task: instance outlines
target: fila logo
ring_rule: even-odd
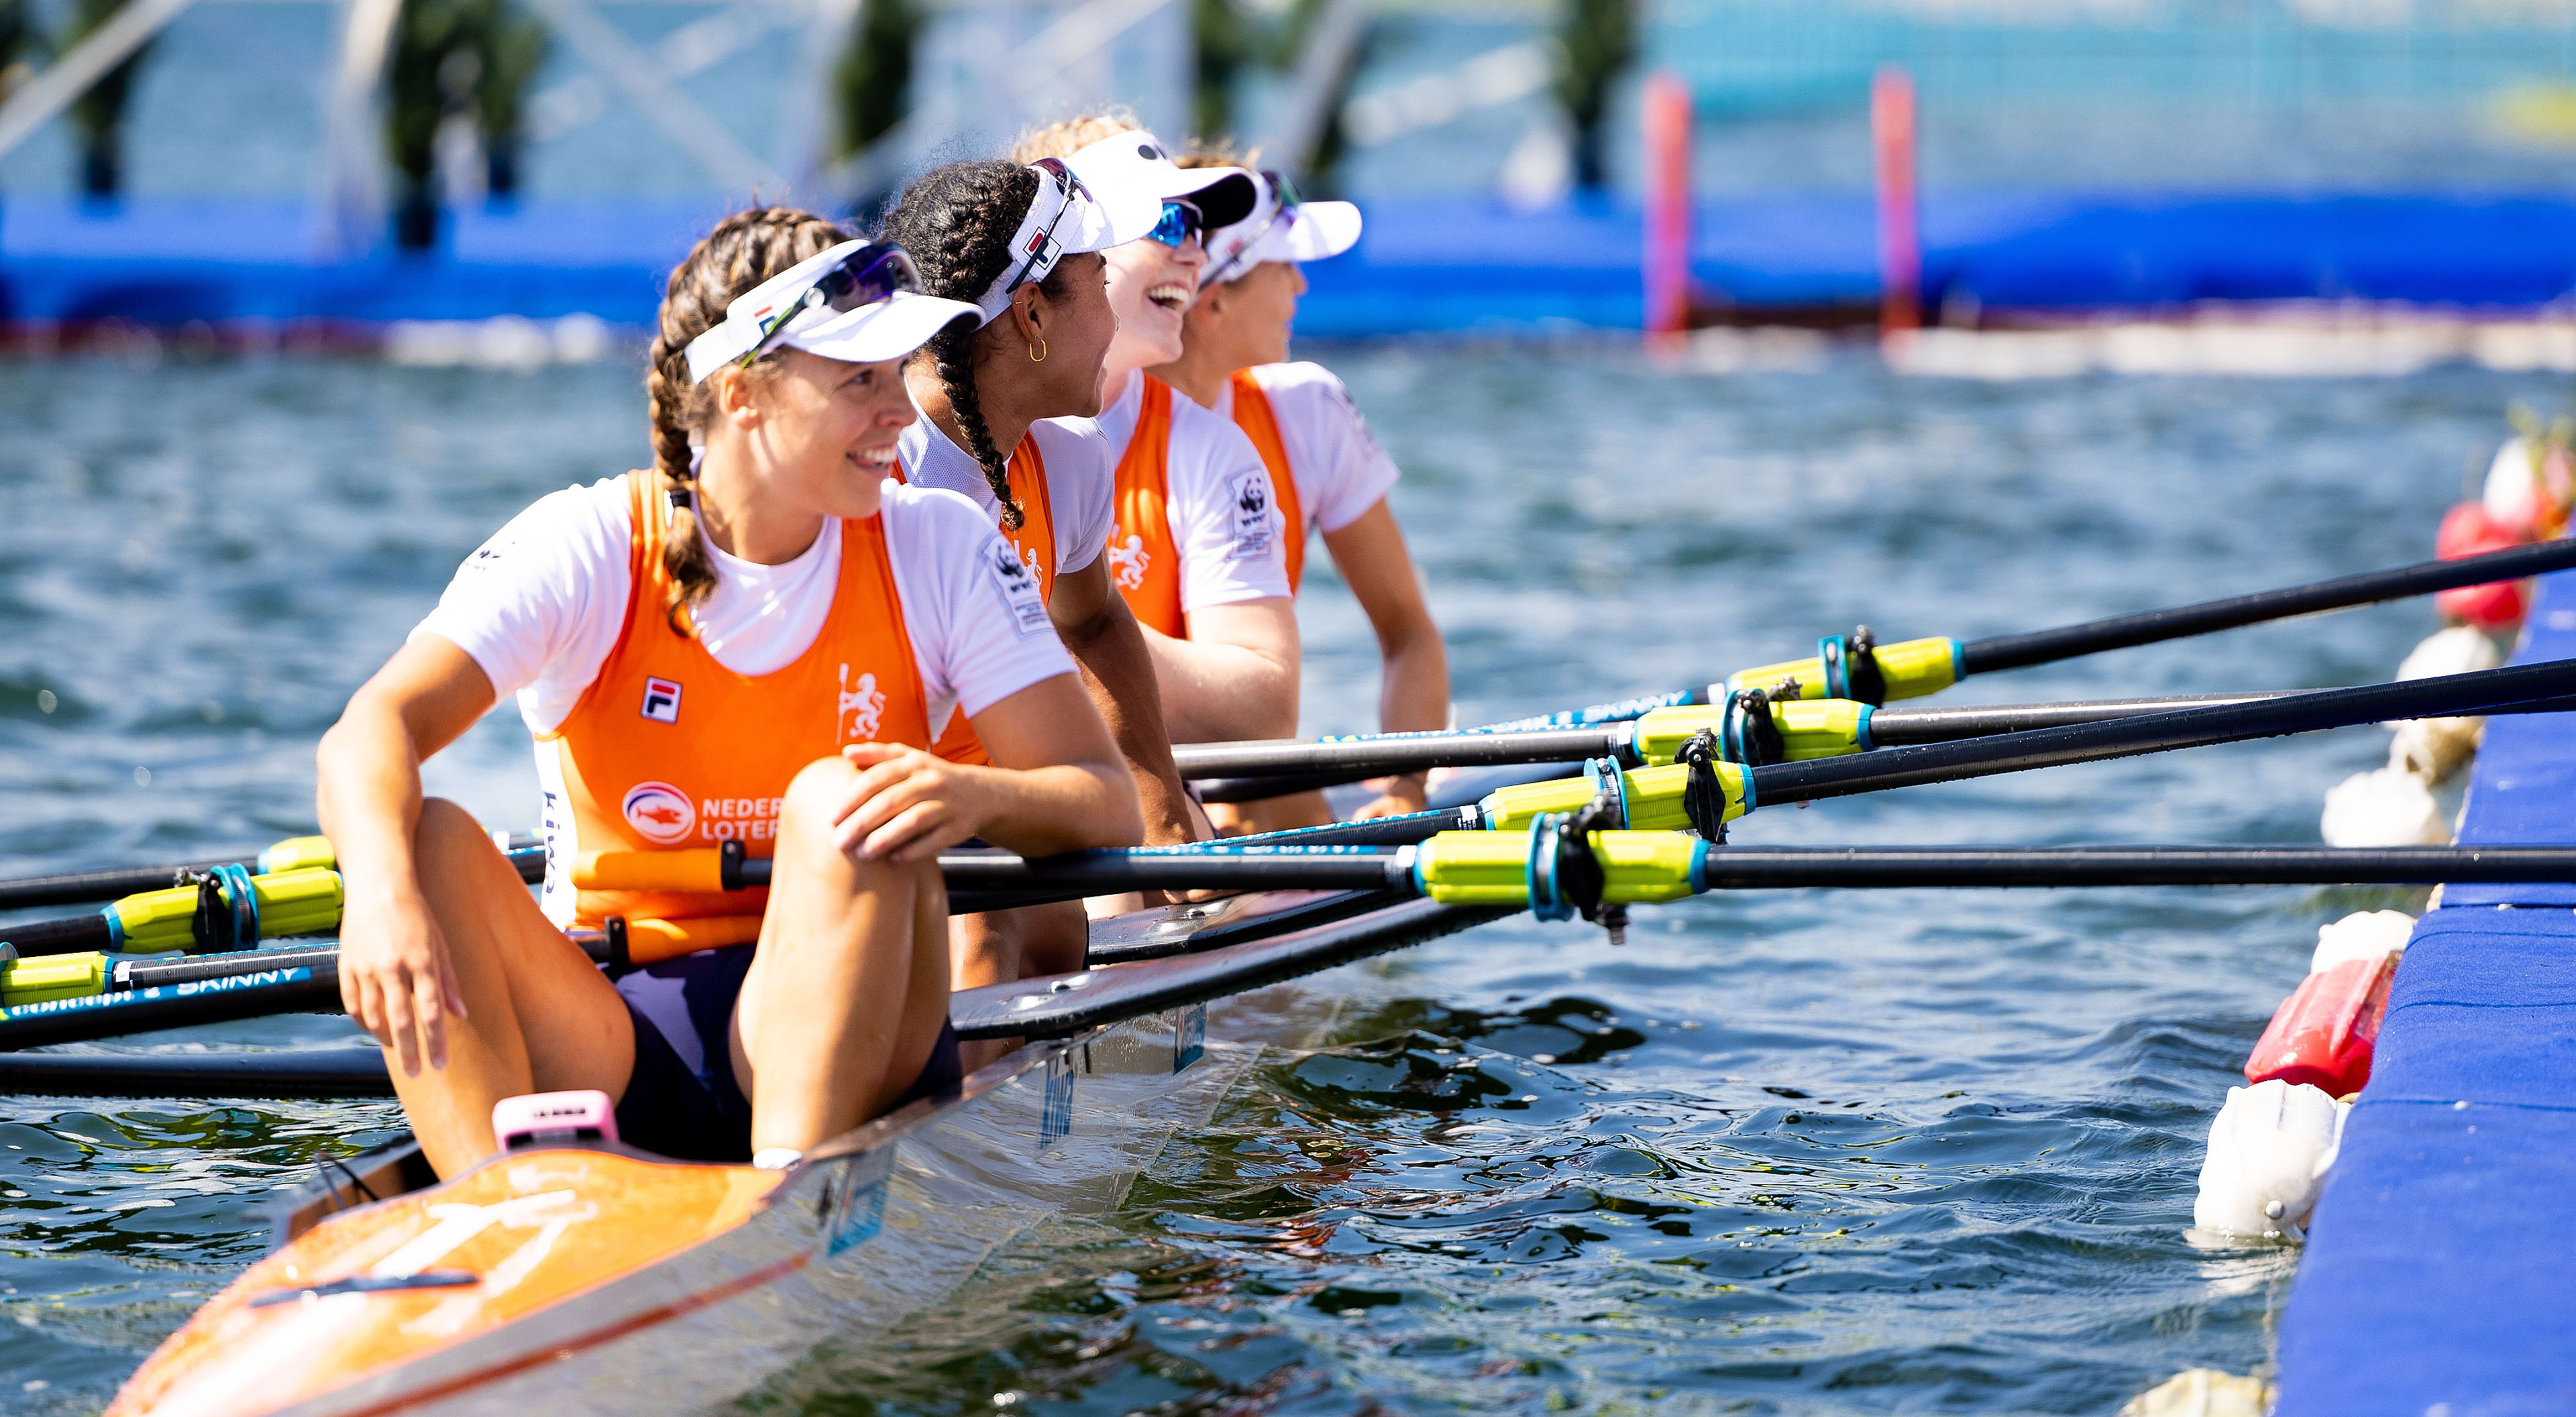
[[[683,687],[677,682],[656,677],[647,677],[645,684],[640,714],[646,719],[667,724],[676,724]]]

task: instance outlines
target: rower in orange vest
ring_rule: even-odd
[[[1248,215],[1255,191],[1251,174],[1235,170],[1184,171],[1171,161],[1157,138],[1120,116],[1063,122],[1029,136],[1013,154],[1019,162],[1058,158],[1086,180],[1150,185],[1164,195],[1163,221],[1152,233],[1107,252],[1109,297],[1121,324],[1102,369],[1102,410],[1091,421],[1119,452],[1114,528],[1106,545],[1113,575],[1152,646],[1167,726],[1175,743],[1285,737],[1296,733],[1298,646],[1285,562],[1286,529],[1269,472],[1249,439],[1233,424],[1140,372],[1180,354],[1183,313],[1194,298],[1205,258],[1198,232]]]
[[[1256,203],[1240,222],[1211,226],[1198,298],[1185,317],[1184,352],[1148,373],[1241,427],[1264,460],[1285,527],[1286,570],[1293,594],[1300,588],[1308,530],[1319,530],[1336,569],[1362,605],[1380,642],[1383,666],[1379,728],[1383,731],[1433,730],[1450,726],[1448,671],[1443,641],[1387,495],[1399,476],[1338,378],[1317,363],[1288,361],[1297,300],[1307,287],[1297,263],[1341,254],[1360,237],[1361,215],[1349,202],[1302,201],[1283,173],[1255,171]],[[1208,808],[1222,830],[1272,830],[1330,819],[1318,792],[1269,801]],[[1378,797],[1359,812],[1364,818],[1422,810],[1427,796],[1425,774],[1380,780]],[[1185,170],[1241,170],[1224,154],[1180,158]]]

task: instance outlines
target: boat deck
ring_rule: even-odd
[[[2576,1301],[2570,1298],[2569,1256],[2576,1255],[2576,910],[2576,885],[2454,887],[2417,925],[2392,991],[2369,1085],[2355,1108],[2288,1305],[2281,1336],[2279,1417],[2362,1412],[2519,1413],[2576,1409]],[[2459,838],[2461,844],[2576,844],[2576,713],[2490,719]],[[2576,573],[2544,579],[2516,663],[2576,656]]]

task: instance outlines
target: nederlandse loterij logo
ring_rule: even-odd
[[[850,665],[844,663],[839,666],[838,712],[840,716],[841,742],[874,742],[887,704],[886,696],[879,688],[874,673],[861,673],[852,684]]]
[[[1133,590],[1141,588],[1145,579],[1149,557],[1139,535],[1129,534],[1122,544],[1114,535],[1106,549],[1118,584],[1122,589]]]
[[[625,819],[638,834],[657,844],[670,845],[687,839],[695,824],[696,813],[690,798],[673,785],[649,780],[634,786],[623,796],[622,811]]]
[[[640,715],[646,719],[667,724],[676,724],[683,687],[678,682],[649,676],[645,683]]]

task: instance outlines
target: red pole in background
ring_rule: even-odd
[[[1871,91],[1871,122],[1876,162],[1879,257],[1882,286],[1882,337],[1916,330],[1920,324],[1921,273],[1916,176],[1916,109],[1914,88],[1905,70],[1892,64],[1879,69]]]
[[[1692,94],[1684,81],[1668,71],[1649,76],[1642,91],[1646,192],[1643,264],[1645,325],[1649,347],[1671,349],[1683,340],[1688,329],[1690,305],[1689,267],[1692,112]]]

